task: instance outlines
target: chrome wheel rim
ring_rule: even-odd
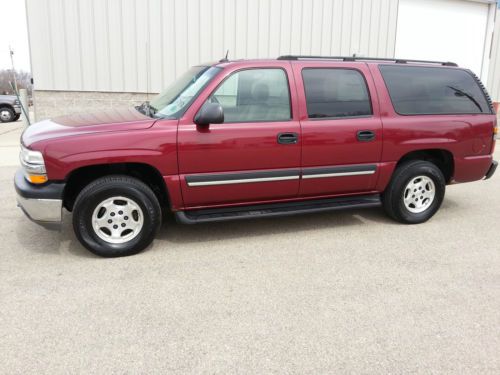
[[[11,113],[9,111],[5,110],[1,110],[0,113],[0,119],[4,121],[9,121],[11,118]]]
[[[143,212],[139,205],[131,199],[121,196],[116,196],[107,199],[98,204],[93,213],[92,218],[92,226],[97,236],[108,243],[119,244],[130,241],[138,235],[143,227],[144,223],[144,217]]]
[[[428,209],[434,201],[436,192],[435,185],[432,179],[426,176],[418,176],[411,179],[409,183],[405,186],[403,197],[405,206],[407,210],[413,213],[421,213]]]

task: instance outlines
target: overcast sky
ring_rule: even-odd
[[[25,8],[25,0],[0,0],[0,9],[2,9],[2,19],[0,22],[0,69],[11,68],[9,52],[9,45],[14,49],[14,62],[16,70],[21,70],[30,71],[30,64],[27,32]]]

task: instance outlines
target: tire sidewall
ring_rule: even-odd
[[[113,257],[131,255],[139,252],[149,245],[160,225],[161,216],[158,207],[158,203],[153,202],[149,196],[136,186],[127,184],[120,186],[114,183],[112,187],[104,185],[84,198],[85,200],[80,205],[76,205],[73,215],[75,232],[84,246],[97,255],[107,257]],[[92,224],[92,216],[96,207],[105,200],[115,196],[122,196],[131,199],[141,208],[144,218],[144,223],[142,228],[136,237],[127,242],[119,244],[115,244],[107,242],[100,238],[95,231]]]
[[[421,223],[430,219],[437,211],[440,207],[444,198],[445,192],[445,183],[444,178],[441,172],[437,167],[430,163],[423,162],[406,171],[401,175],[396,187],[395,191],[398,203],[397,212],[403,221],[409,223]],[[425,211],[418,213],[414,213],[408,210],[404,202],[404,196],[405,188],[411,180],[418,176],[425,176],[431,178],[435,186],[435,196],[433,202]]]

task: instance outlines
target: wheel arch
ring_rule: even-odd
[[[3,108],[7,108],[15,112],[15,110],[13,106],[14,105],[12,105],[9,103],[0,103],[0,109]]]
[[[422,160],[430,162],[436,165],[442,172],[446,182],[448,184],[451,180],[454,174],[455,167],[453,154],[449,150],[443,149],[425,149],[412,151],[405,154],[400,158],[396,164],[395,169],[403,163],[412,160]]]
[[[149,164],[143,163],[133,162],[129,163],[98,164],[81,167],[71,171],[66,178],[66,185],[63,194],[63,205],[67,210],[72,211],[76,198],[83,188],[93,181],[101,177],[112,175],[126,175],[137,178],[147,184],[153,191],[157,197],[161,207],[165,209],[169,207],[170,202],[168,190],[164,180],[159,170]]]

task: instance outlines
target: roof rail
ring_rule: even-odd
[[[326,56],[292,55],[284,55],[278,57],[278,60],[309,60],[307,59],[316,60],[331,60],[354,61],[389,61],[401,64],[412,63],[434,64],[438,64],[444,66],[450,66],[457,67],[458,65],[452,62],[435,61],[425,60],[406,59],[386,58],[366,57],[356,56]]]

